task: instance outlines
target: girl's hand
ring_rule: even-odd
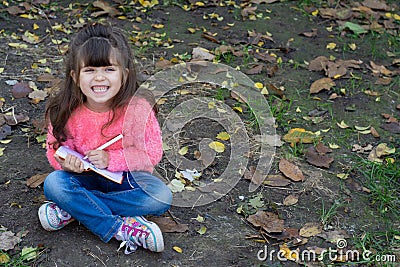
[[[54,157],[56,160],[61,166],[63,170],[71,172],[81,173],[84,171],[84,167],[83,164],[80,159],[75,156],[68,154],[65,159],[60,158],[58,155],[54,155]]]
[[[96,167],[100,169],[104,169],[108,167],[109,161],[109,155],[106,151],[102,150],[90,150],[84,153],[88,157],[88,160]]]

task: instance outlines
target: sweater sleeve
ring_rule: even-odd
[[[122,171],[127,169],[134,171],[152,171],[154,167],[161,159],[163,151],[162,150],[162,140],[160,127],[150,104],[145,99],[134,99],[129,105],[126,112],[123,125],[123,150],[109,150],[110,159],[108,167],[108,170],[113,171]]]

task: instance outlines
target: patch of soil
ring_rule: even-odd
[[[36,45],[23,49],[13,49],[7,44],[13,42],[10,33],[20,33],[32,29],[35,22],[44,36],[49,20],[53,25],[67,21],[72,24],[77,22],[76,17],[55,9],[47,14],[51,17],[31,20],[1,12],[0,28],[4,37],[0,41],[0,66],[6,68],[0,75],[0,97],[4,98],[3,110],[14,107],[14,111],[29,115],[30,121],[12,127],[11,143],[0,145],[5,150],[0,159],[0,224],[15,233],[27,229],[28,233],[10,254],[17,255],[23,247],[43,247],[41,254],[34,262],[28,263],[32,266],[299,266],[291,261],[278,261],[275,254],[271,259],[261,260],[256,257],[267,250],[277,249],[284,241],[275,239],[248,222],[243,214],[238,214],[237,210],[261,194],[263,204],[258,208],[276,213],[284,222],[285,228],[300,228],[309,222],[321,221],[322,205],[330,206],[338,199],[344,199],[345,206],[340,207],[327,228],[346,230],[348,234],[354,235],[381,227],[376,224],[375,210],[370,204],[366,193],[359,190],[355,184],[361,184],[362,177],[355,175],[353,184],[337,179],[336,174],[348,170],[353,163],[347,156],[353,143],[376,144],[377,140],[370,136],[357,136],[349,134],[344,137],[335,130],[327,133],[325,138],[332,143],[342,140],[342,147],[333,153],[335,160],[329,169],[317,168],[291,156],[295,152],[286,145],[278,150],[273,161],[270,174],[279,174],[278,161],[288,155],[305,174],[305,182],[290,182],[289,186],[281,187],[261,186],[256,192],[249,192],[249,181],[243,178],[226,194],[209,204],[184,208],[174,206],[165,216],[171,216],[180,223],[188,224],[189,230],[183,233],[164,233],[166,251],[157,254],[141,249],[129,256],[116,251],[119,245],[114,239],[106,245],[76,221],[58,232],[47,232],[41,227],[37,217],[37,211],[44,200],[42,187],[32,188],[26,187],[26,180],[33,175],[51,172],[42,143],[37,142],[32,121],[43,120],[45,101],[33,105],[28,98],[16,99],[11,98],[11,86],[5,83],[10,80],[35,81],[45,68],[37,70],[31,68],[32,64],[46,57],[52,74],[62,79],[63,68],[58,46],[48,38]],[[140,76],[144,79],[156,72],[155,64],[161,57],[169,59],[185,53],[191,54],[193,47],[199,46],[210,50],[216,48],[223,42],[240,47],[249,41],[248,32],[272,33],[274,41],[266,42],[260,49],[264,51],[269,49],[283,58],[285,62],[271,78],[264,73],[250,77],[265,84],[273,83],[284,88],[289,109],[274,113],[282,117],[277,126],[278,134],[283,135],[291,128],[306,127],[303,114],[318,108],[327,109],[330,115],[320,124],[307,124],[308,129],[314,131],[330,128],[335,123],[344,120],[356,125],[374,125],[377,130],[382,122],[380,113],[400,114],[393,103],[399,103],[398,83],[390,90],[378,87],[384,95],[380,103],[360,92],[360,87],[336,101],[326,102],[329,94],[319,94],[320,100],[312,100],[308,92],[311,82],[321,77],[321,73],[311,72],[302,64],[320,55],[327,55],[326,44],[331,41],[329,33],[324,29],[332,23],[328,20],[312,20],[310,16],[296,10],[294,1],[264,6],[271,12],[270,19],[242,20],[237,11],[225,12],[231,8],[212,5],[189,12],[175,6],[161,5],[147,12],[132,10],[143,22],[134,24],[143,30],[150,29],[152,23],[164,23],[168,38],[177,40],[172,48],[135,46]],[[196,162],[194,152],[224,129],[216,122],[206,118],[198,118],[189,122],[178,132],[171,131],[165,133],[164,140],[172,148],[190,147],[185,160]],[[231,149],[227,141],[224,154],[216,155],[203,171],[202,180],[209,183],[223,172],[231,157],[242,157],[247,155],[230,155]],[[179,104],[195,95],[215,96],[217,88],[204,91],[195,86],[188,95],[175,94],[164,104],[160,105],[159,121],[163,125],[167,114]],[[179,162],[170,162],[167,150],[156,171],[169,181],[175,178],[175,174],[179,167]],[[134,37],[132,23],[121,19],[103,17],[112,24],[121,27]],[[369,63],[370,47],[363,43],[361,48],[351,55]],[[305,246],[333,246],[319,237],[311,237]],[[203,20],[204,15],[218,12],[225,17],[223,25],[213,20]],[[292,206],[283,206],[283,200],[290,194],[299,195],[299,202]],[[314,38],[299,37],[299,33],[317,28],[320,35]],[[76,7],[86,20],[90,17],[89,8],[85,5]],[[235,57],[228,63],[234,66],[246,63],[244,57]],[[215,40],[202,37],[202,27],[214,34]],[[55,39],[67,38],[71,36],[59,31],[52,31]],[[246,125],[251,138],[259,133],[250,126]],[[391,133],[383,132],[379,142],[390,139]],[[228,94],[223,100],[226,105],[235,106]],[[50,84],[37,82],[39,89],[45,89]],[[296,69],[289,64],[289,60],[300,62]],[[196,34],[188,33],[188,27],[198,28]],[[250,122],[245,112],[241,115],[244,122]],[[355,112],[346,111],[347,106],[355,106]],[[258,147],[252,146],[252,153],[259,153]],[[197,221],[198,214],[205,218],[204,222]],[[181,247],[183,253],[175,251],[173,246]],[[296,107],[301,107],[304,113],[296,113]],[[235,27],[224,29],[230,23],[235,23]],[[374,78],[368,77],[367,83],[373,84]],[[205,233],[198,233],[203,226],[207,229]],[[250,160],[247,167],[258,163]],[[335,55],[340,56],[341,51],[335,51]]]

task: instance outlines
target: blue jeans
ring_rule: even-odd
[[[172,194],[168,187],[158,178],[147,172],[125,172],[122,184],[115,183],[93,172],[79,174],[60,170],[50,173],[47,177],[44,184],[44,193],[47,199],[56,203],[59,207],[67,212],[86,227],[103,241],[108,242],[115,234],[123,222],[122,217],[129,216],[156,215],[161,215],[169,209],[172,201]]]

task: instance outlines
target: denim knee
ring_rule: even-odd
[[[65,190],[64,190],[67,186],[67,181],[69,181],[68,176],[66,172],[61,170],[57,170],[49,174],[46,178],[44,182],[44,193],[47,199],[54,201],[60,200],[66,197]]]

